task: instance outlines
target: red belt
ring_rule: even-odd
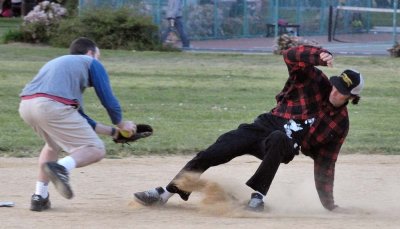
[[[56,101],[64,104],[67,105],[73,106],[77,108],[78,106],[79,108],[79,104],[76,100],[72,100],[56,96],[43,93],[35,93],[37,94],[21,96],[21,100],[27,100],[40,97],[44,97],[49,98]]]

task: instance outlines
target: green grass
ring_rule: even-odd
[[[22,22],[22,18],[0,18],[0,37],[4,34],[10,30],[14,30],[18,28],[21,24]]]
[[[160,154],[187,153],[193,154],[213,143],[219,135],[236,127],[241,123],[250,122],[261,113],[270,110],[274,105],[274,96],[281,90],[287,76],[287,70],[280,55],[209,54],[113,51],[103,50],[102,61],[108,70],[115,93],[123,106],[125,118],[140,123],[147,123],[153,125],[155,131],[153,136],[128,146],[115,145],[109,138],[104,137],[108,150],[108,157],[122,157],[132,155],[156,153]],[[351,128],[343,150],[347,153],[373,153],[400,154],[400,148],[398,144],[400,133],[397,128],[400,99],[399,59],[385,57],[344,57],[338,56],[334,68],[323,68],[328,75],[338,74],[347,67],[357,68],[362,71],[367,83],[360,104],[356,106],[349,105]],[[25,84],[31,80],[41,66],[50,59],[67,52],[67,50],[47,47],[18,44],[0,45],[0,98],[1,102],[0,125],[0,156],[24,157],[37,155],[43,143],[21,119],[17,113],[19,100],[18,95]],[[101,106],[92,89],[88,89],[85,94],[85,106],[87,114],[99,121],[107,124],[111,123]]]

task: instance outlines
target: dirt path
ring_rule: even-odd
[[[336,168],[335,197],[338,204],[349,209],[350,213],[342,214],[327,212],[321,207],[313,184],[313,165],[311,159],[301,156],[297,157],[292,163],[280,167],[266,201],[267,211],[260,213],[251,213],[241,210],[252,191],[244,184],[260,163],[256,158],[246,156],[238,158],[227,164],[209,170],[201,177],[206,180],[215,182],[227,192],[234,195],[238,200],[223,202],[216,204],[205,204],[202,200],[208,196],[203,193],[194,193],[188,202],[181,201],[177,196],[172,197],[165,207],[158,208],[148,208],[140,206],[133,201],[132,193],[160,185],[164,186],[186,162],[191,157],[185,156],[145,157],[136,157],[125,159],[108,159],[94,165],[74,170],[71,177],[75,196],[72,200],[63,199],[51,185],[50,190],[53,209],[42,213],[28,211],[30,196],[34,190],[34,185],[36,178],[36,158],[0,158],[0,201],[14,201],[16,206],[12,208],[0,208],[0,228],[146,228],[302,228],[350,228],[400,228],[400,156],[360,155],[348,155],[340,157]]]

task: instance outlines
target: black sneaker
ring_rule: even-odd
[[[147,206],[157,206],[164,205],[167,201],[166,199],[165,201],[161,198],[161,194],[165,192],[165,190],[161,187],[157,187],[157,188],[150,190],[147,191],[134,193],[135,200],[141,204]]]
[[[253,211],[260,212],[264,210],[264,206],[263,197],[261,194],[257,193],[252,193],[251,195],[251,199],[250,199],[246,208],[248,210]]]
[[[34,194],[33,194],[31,198],[31,205],[30,210],[33,211],[40,211],[38,212],[49,209],[51,206],[51,204],[49,198],[49,194],[45,200],[42,196]]]
[[[47,162],[45,165],[44,170],[49,177],[51,181],[55,186],[58,192],[64,197],[68,199],[70,199],[73,197],[73,193],[71,188],[69,184],[69,176],[67,171],[65,167],[56,163],[57,162]]]
[[[180,197],[185,201],[187,201],[188,200],[190,195],[191,195],[191,192],[184,191],[180,189],[174,184],[170,184],[165,188],[171,193],[175,193],[179,194]]]

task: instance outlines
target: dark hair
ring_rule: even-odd
[[[83,55],[87,54],[88,51],[91,51],[96,52],[96,48],[97,46],[95,42],[87,38],[83,37],[79,37],[72,42],[69,48],[70,52],[70,54],[75,55]]]
[[[361,98],[360,96],[356,95],[352,95],[351,103],[354,105],[357,105],[359,102]]]

